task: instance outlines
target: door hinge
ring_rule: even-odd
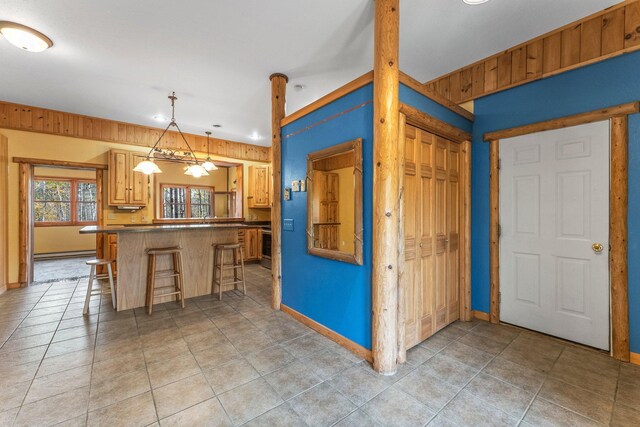
[[[501,237],[501,226],[499,223],[497,226],[497,231],[498,237]]]
[[[501,160],[499,157],[498,162],[498,170],[502,169],[501,168]]]

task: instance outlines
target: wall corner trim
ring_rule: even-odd
[[[372,361],[372,356],[371,351],[341,335],[321,324],[291,308],[281,303],[280,307],[281,311],[289,315],[300,322],[324,336],[342,346],[356,355],[366,360],[371,363]]]

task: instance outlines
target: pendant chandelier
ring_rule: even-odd
[[[168,160],[186,161],[188,164],[185,170],[185,174],[197,178],[209,175],[208,171],[201,165],[196,156],[178,125],[175,119],[175,102],[177,98],[174,91],[168,98],[171,100],[172,114],[170,122],[164,130],[144,160],[137,164],[133,170],[148,175],[163,172],[151,158],[152,153],[156,153]],[[174,150],[162,149],[157,147],[166,133],[171,127],[175,127],[189,150],[180,154],[178,150]]]
[[[210,131],[206,131],[207,139],[207,159],[202,163],[202,167],[207,171],[213,171],[218,169],[216,165],[213,163],[211,158],[210,157],[210,136],[212,132]]]

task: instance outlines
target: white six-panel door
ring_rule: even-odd
[[[501,293],[500,316],[502,321],[602,349],[609,350],[610,296],[608,253],[609,249],[609,122],[607,121],[500,140],[500,289]]]

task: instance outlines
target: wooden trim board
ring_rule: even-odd
[[[281,303],[280,307],[281,311],[291,316],[300,322],[324,336],[342,346],[356,355],[372,363],[372,356],[371,351],[335,332],[321,324],[313,320],[293,309]]]
[[[599,120],[611,119],[611,151],[610,168],[611,172],[609,198],[610,220],[609,239],[610,249],[611,327],[612,344],[611,353],[615,359],[628,362],[630,358],[629,343],[629,318],[627,254],[628,168],[628,123],[627,114],[637,113],[638,102],[599,110]],[[490,139],[490,312],[490,322],[500,323],[499,238],[499,147],[500,139]],[[536,124],[537,129],[550,130],[594,122],[592,113],[585,113]],[[511,137],[533,133],[528,125],[511,130],[507,135]],[[611,115],[607,117],[601,112],[608,111]]]
[[[630,363],[637,365],[640,365],[640,353],[630,353]]]
[[[146,147],[152,147],[156,142],[162,133],[162,129],[76,114],[0,101],[0,128],[10,129],[101,141]],[[232,158],[261,162],[270,162],[270,147],[259,146],[215,138],[211,138],[210,154]],[[160,147],[174,149],[185,148],[184,143],[177,132],[168,130],[160,144]],[[207,136],[184,133],[185,137],[195,152],[207,153]]]
[[[4,135],[0,135],[0,293],[6,290],[8,286],[8,255],[9,251],[8,244],[8,235],[9,231],[8,226],[8,193],[9,185],[8,168],[9,164],[8,151],[8,140]]]
[[[461,143],[467,141],[471,141],[472,135],[445,122],[431,116],[415,108],[403,103],[400,103],[400,112],[406,115],[408,123],[424,130],[446,138],[458,143]]]
[[[370,71],[352,81],[293,113],[283,118],[280,123],[282,127],[295,121],[352,92],[373,82],[374,78],[374,72]],[[464,108],[435,92],[407,74],[399,71],[399,81],[408,87],[457,114],[471,121],[474,121],[474,115]]]
[[[535,133],[580,125],[594,122],[607,120],[616,117],[623,117],[640,112],[640,101],[628,103],[614,106],[570,116],[526,125],[487,133],[483,136],[485,141],[490,141],[503,139]]]
[[[472,312],[473,318],[480,320],[489,322],[490,320],[490,314],[485,312],[474,310]]]
[[[463,117],[471,121],[475,120],[474,114],[465,109],[434,91],[430,88],[424,85],[417,80],[403,72],[401,70],[399,79],[400,83],[405,85],[446,108]]]
[[[53,160],[47,159],[41,159],[17,157],[13,157],[12,160],[15,163],[24,163],[29,164],[33,166],[41,166],[65,168],[69,169],[86,170],[104,170],[108,169],[108,165],[93,163],[84,163],[64,161]]]
[[[461,103],[601,61],[640,49],[640,0],[627,0],[503,51],[425,83],[426,88],[455,103]]]
[[[283,127],[323,107],[368,84],[373,82],[373,71],[370,71],[324,96],[291,114],[283,118],[280,122],[280,126]]]

